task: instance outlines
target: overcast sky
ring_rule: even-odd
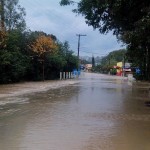
[[[20,0],[20,2],[21,6],[25,8],[26,12],[26,19],[27,27],[33,31],[43,31],[49,34],[54,34],[61,42],[68,41],[72,50],[77,54],[77,48],[78,38],[75,34],[85,34],[88,36],[81,37],[80,54],[80,56],[92,56],[92,54],[95,56],[100,56],[105,55],[114,50],[116,50],[121,49],[123,44],[122,43],[118,43],[116,37],[111,34],[113,33],[107,33],[109,34],[105,35],[100,34],[98,30],[93,30],[93,28],[89,26],[85,23],[84,17],[80,16],[82,15],[77,16],[76,14],[71,11],[76,6],[60,6],[59,4],[60,0]],[[74,0],[78,2],[80,0]]]

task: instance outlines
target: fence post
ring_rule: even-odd
[[[63,79],[65,80],[66,79],[65,72],[63,72]]]
[[[60,80],[62,80],[62,72],[60,72]]]

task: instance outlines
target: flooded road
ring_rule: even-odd
[[[61,88],[51,89],[51,90],[21,95],[20,96],[2,97],[0,99],[0,150],[150,150],[150,107],[145,107],[145,101],[150,100],[150,95],[148,89],[150,84],[144,83],[135,83],[132,85],[123,79],[97,74],[85,74],[80,78],[78,83],[66,86]]]

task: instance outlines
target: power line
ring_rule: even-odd
[[[104,56],[109,54],[104,54],[95,52],[89,51],[80,50],[80,52],[93,54],[98,54],[100,56]],[[77,54],[76,50],[75,53]]]
[[[108,54],[103,54],[94,52],[90,51],[92,52],[88,51],[80,50],[81,52],[94,54],[102,55],[106,55]]]

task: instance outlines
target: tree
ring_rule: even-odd
[[[56,45],[50,36],[46,36],[42,35],[38,37],[35,42],[30,45],[30,49],[35,53],[38,55],[39,59],[40,62],[41,60],[42,66],[42,70],[43,70],[42,74],[43,80],[44,82],[44,69],[45,71],[44,66],[45,57],[46,53],[49,54],[54,54],[56,51],[57,46]]]
[[[37,53],[39,57],[43,57],[44,54],[48,52],[51,53],[56,52],[57,45],[56,47],[56,45],[50,36],[46,36],[43,35],[39,36],[33,44],[30,45],[32,46],[30,46],[33,51],[33,52]]]
[[[59,56],[60,54],[62,58],[63,56],[63,58],[66,62],[66,63],[62,69],[64,70],[62,71],[66,71],[69,72],[70,70],[70,73],[73,69],[77,68],[78,64],[78,60],[77,56],[75,56],[73,51],[71,50],[70,49],[69,43],[66,41],[63,43],[59,43]]]
[[[5,24],[4,21],[5,23],[4,10],[4,0],[0,0],[0,30],[3,31],[5,30]]]
[[[92,67],[95,67],[95,59],[93,55],[92,58]]]
[[[25,27],[25,22],[24,18],[25,14],[24,8],[23,8],[19,5],[18,4],[18,0],[0,0],[0,83],[4,83],[13,82],[19,81],[23,79],[25,74],[26,74],[26,69],[28,65],[28,58],[22,52],[23,49],[21,47],[20,42],[23,38],[23,35],[21,31],[24,31]]]
[[[24,37],[22,33],[21,32],[17,30],[12,30],[14,31],[9,32],[9,34],[7,34],[7,38],[5,42],[5,47],[3,47],[0,51],[0,83],[16,82],[17,81],[24,80],[25,74],[26,76],[27,69],[29,65],[29,57],[27,57],[23,51],[23,44],[20,44]],[[25,50],[25,47],[24,48]]]
[[[0,49],[4,49],[6,46],[6,41],[7,35],[5,31],[0,31]]]
[[[105,33],[109,31],[110,30],[114,30],[114,34],[116,35],[121,34],[125,31],[129,31],[135,28],[135,23],[144,17],[148,16],[148,12],[144,9],[148,9],[149,5],[150,7],[150,2],[146,0],[140,0],[136,1],[132,0],[114,0],[116,1],[108,0],[81,0],[79,1],[77,9],[74,10],[74,12],[81,14],[85,17],[86,21],[87,24],[92,26],[96,29],[97,27],[101,33]],[[69,0],[61,0],[60,4],[63,5],[68,5],[73,4],[73,2]]]
[[[18,4],[19,0],[0,0],[0,14],[1,26],[1,30],[4,31],[4,30],[9,31],[15,29],[25,30],[26,24],[24,18],[26,14],[25,11],[25,9],[23,8]]]

